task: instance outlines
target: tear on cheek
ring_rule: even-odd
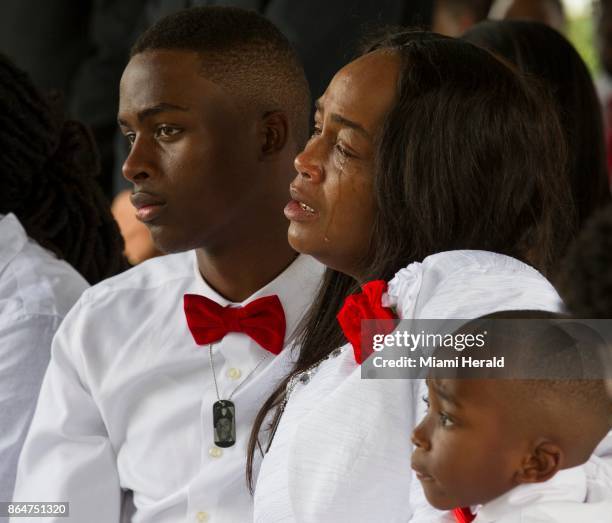
[[[336,215],[336,210],[341,199],[342,187],[343,173],[342,169],[338,169],[338,175],[336,197],[331,204],[331,208],[328,217],[325,228],[324,236],[324,240],[326,243],[330,243],[329,233]]]

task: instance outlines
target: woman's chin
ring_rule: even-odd
[[[347,255],[342,243],[327,239],[323,233],[319,235],[312,231],[305,230],[300,224],[294,224],[292,221],[288,231],[288,242],[293,249],[298,253],[311,256],[328,268],[350,276],[358,280],[361,273],[357,267],[350,263],[345,263],[349,260],[359,259],[359,254]]]
[[[319,240],[302,224],[298,222],[291,221],[288,230],[288,242],[294,250],[302,254],[310,255],[317,258],[316,253],[320,252],[324,239],[322,238]]]

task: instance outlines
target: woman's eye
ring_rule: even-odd
[[[346,149],[340,144],[337,143],[335,146],[336,149],[341,156],[345,158],[351,158],[355,155],[353,155]]]
[[[315,125],[313,129],[313,131],[311,135],[311,138],[318,136],[322,134],[322,129],[318,126]]]
[[[454,423],[452,419],[445,413],[441,411],[439,414],[440,424],[444,427],[449,427],[453,425],[454,425]]]
[[[336,144],[335,147],[338,152],[344,157],[348,157],[349,155],[347,151],[339,144]]]
[[[428,396],[422,396],[422,400],[425,404],[427,408],[428,410],[430,406],[430,404]]]

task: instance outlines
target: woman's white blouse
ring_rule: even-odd
[[[307,384],[298,383],[287,404],[270,449],[263,461],[256,488],[254,522],[259,523],[294,522],[313,523],[364,522],[444,521],[444,515],[426,506],[417,480],[413,481],[410,463],[412,448],[410,437],[413,428],[424,413],[422,401],[422,382],[415,380],[362,380],[359,366],[354,361],[352,347],[347,344],[341,354],[322,363]],[[498,311],[527,309],[559,311],[562,304],[552,285],[536,270],[513,258],[485,251],[450,251],[433,255],[398,272],[389,284],[382,304],[394,307],[401,318],[470,319]]]

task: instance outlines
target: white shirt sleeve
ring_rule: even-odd
[[[82,324],[80,301],[69,314],[57,333],[52,346],[51,360],[41,388],[39,399],[31,426],[18,465],[17,478],[13,500],[17,502],[69,502],[69,513],[72,521],[86,521],[90,523],[111,523],[120,521],[121,494],[115,456],[106,428],[95,401],[88,389],[80,351],[86,350],[87,331]],[[66,518],[46,518],[44,521],[62,523]],[[26,523],[30,518],[14,518],[15,523]],[[30,520],[36,522],[39,518]]]
[[[33,314],[20,313],[0,316],[0,428],[0,501],[9,501],[12,496],[18,457],[31,421],[43,376],[49,361],[49,355],[52,338],[62,319],[55,315]]]

